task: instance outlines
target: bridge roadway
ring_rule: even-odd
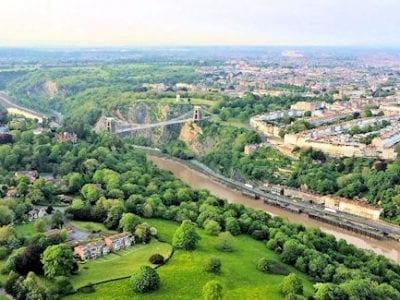
[[[400,234],[400,227],[381,221],[376,221],[367,219],[339,211],[333,212],[325,210],[325,206],[293,199],[282,195],[278,195],[255,188],[251,188],[242,183],[226,177],[214,171],[195,159],[188,161],[177,159],[180,162],[190,167],[202,172],[202,173],[243,193],[254,198],[259,198],[269,204],[275,205],[283,209],[287,209],[295,212],[307,214],[309,217],[319,219],[324,222],[330,223],[337,226],[379,239],[387,238],[399,240]],[[133,145],[134,147],[161,156],[160,149]]]
[[[139,130],[157,127],[170,125],[183,123],[192,121],[194,119],[190,118],[187,118],[189,119],[177,120],[171,120],[159,123],[149,124],[139,124],[135,127],[128,128],[120,130],[115,131],[116,134],[119,134]]]
[[[193,121],[193,118],[188,118],[186,119],[174,119],[167,121],[158,123],[150,124],[136,124],[136,126],[115,131],[115,134],[119,134],[124,133],[151,128],[165,126],[183,123],[189,122]],[[200,120],[204,120],[209,118],[211,117],[205,117]]]
[[[49,117],[46,115],[30,109],[21,106],[16,104],[11,101],[11,97],[5,92],[4,91],[0,91],[0,103],[3,107],[9,111],[13,110],[14,109],[20,111],[22,115],[23,114],[25,113],[28,117],[30,115],[39,119],[45,119]]]

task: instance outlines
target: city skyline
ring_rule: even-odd
[[[192,0],[161,1],[151,0],[145,2],[137,1],[116,0],[112,2],[104,0],[69,1],[59,0],[27,0],[5,0],[0,3],[0,46],[113,46],[198,45],[323,46],[357,46],[396,47],[400,46],[400,19],[396,17],[400,7],[400,2],[393,0],[348,0],[326,0],[322,1],[310,0],[291,1],[287,0],[273,1],[250,0],[245,3],[241,1],[213,0],[196,1]]]

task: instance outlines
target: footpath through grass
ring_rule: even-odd
[[[202,288],[205,283],[214,279],[220,281],[224,288],[225,299],[283,299],[279,291],[279,286],[284,276],[264,274],[257,270],[254,263],[263,256],[273,260],[279,261],[279,256],[266,248],[265,244],[246,236],[235,237],[233,243],[234,251],[230,253],[221,252],[215,249],[216,237],[207,236],[202,229],[198,229],[201,239],[198,248],[192,252],[177,250],[167,264],[159,268],[158,272],[161,278],[161,286],[159,290],[148,294],[135,294],[129,286],[129,280],[125,279],[97,285],[95,293],[87,294],[80,293],[67,298],[70,299],[117,299],[121,300],[136,299],[202,299]],[[161,220],[147,219],[146,222],[157,228],[161,240],[171,242],[173,234],[178,226],[177,223]],[[222,272],[218,275],[203,272],[203,267],[210,257],[218,257],[222,263]],[[306,296],[312,295],[313,291],[312,283],[307,276],[298,272],[293,268],[287,265],[288,271],[297,273],[303,281]]]

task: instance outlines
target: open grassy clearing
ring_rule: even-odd
[[[76,221],[71,221],[71,225],[72,225],[78,229],[81,230],[91,232],[93,231],[107,233],[116,233],[116,231],[111,230],[107,229],[105,225],[101,223],[92,222]]]
[[[15,229],[17,237],[29,237],[40,232],[35,227],[36,220],[25,224],[21,224],[15,225],[12,227]]]
[[[131,247],[125,250],[122,250],[116,253],[112,253],[106,256],[93,260],[91,260],[84,264],[79,264],[79,275],[72,276],[72,283],[75,288],[79,288],[88,284],[121,277],[130,275],[143,264],[152,265],[147,261],[151,255],[157,253],[162,254],[165,258],[169,257],[172,250],[172,246],[166,243],[162,243],[156,240],[152,240],[149,244],[144,245],[140,244]]]
[[[273,260],[279,260],[278,255],[267,249],[263,243],[254,240],[246,236],[235,237],[233,244],[234,252],[230,253],[221,252],[215,249],[216,237],[207,236],[203,230],[198,229],[201,239],[198,248],[192,252],[177,250],[167,264],[159,268],[158,272],[161,278],[161,288],[153,293],[142,295],[133,293],[129,285],[129,280],[120,280],[103,284],[96,286],[96,293],[86,294],[81,293],[68,297],[68,299],[182,299],[202,299],[202,286],[208,281],[214,279],[219,280],[224,287],[225,299],[282,299],[279,289],[279,285],[284,276],[264,274],[257,270],[254,263],[263,256]],[[163,220],[147,219],[146,222],[157,228],[161,240],[171,241],[174,232],[179,224]],[[203,271],[203,267],[210,257],[218,257],[222,263],[222,273],[218,275],[210,274]],[[313,294],[312,282],[304,275],[287,265],[289,271],[298,273],[303,282],[306,296]]]

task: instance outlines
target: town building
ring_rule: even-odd
[[[77,141],[77,135],[74,133],[62,132],[64,133],[56,135],[56,138],[57,142],[61,143],[65,142],[69,142],[76,143]]]
[[[126,232],[106,237],[104,239],[92,242],[86,242],[78,245],[74,247],[74,254],[82,260],[95,259],[101,256],[107,255],[111,252],[116,252],[120,250],[125,249],[131,246],[135,243],[135,237],[130,233]]]
[[[74,255],[78,257],[82,260],[95,259],[101,256],[107,255],[110,251],[106,244],[105,244],[104,240],[99,240],[101,241],[97,241],[85,243],[74,247]]]
[[[32,183],[38,179],[39,177],[39,173],[35,170],[27,170],[25,171],[19,171],[15,172],[14,176],[17,177],[23,176],[28,178],[30,181]]]
[[[130,247],[135,241],[134,236],[132,236],[132,234],[125,232],[123,233],[107,237],[104,240],[107,246],[109,247],[110,251],[118,251],[125,248]]]

